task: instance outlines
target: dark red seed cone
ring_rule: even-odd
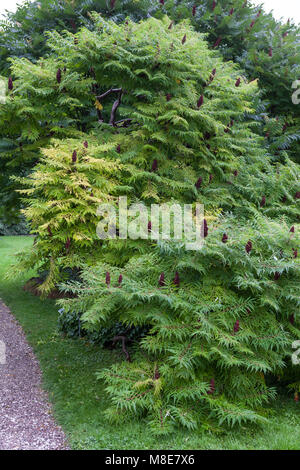
[[[154,376],[155,380],[158,380],[160,378],[160,374],[158,368],[156,368]]]
[[[111,282],[110,273],[108,272],[106,272],[105,281],[108,287],[109,285],[110,287],[110,280]]]
[[[159,286],[162,287],[165,285],[165,274],[163,273],[162,272],[159,278]]]
[[[117,153],[120,153],[121,152],[121,148],[119,143],[116,148]]]
[[[250,25],[250,29],[251,28],[254,26],[255,22],[254,20],[253,20]]]
[[[69,237],[68,236],[65,246],[66,251],[68,254],[70,247],[71,241]]]
[[[57,71],[56,78],[57,82],[60,83],[61,83],[61,70],[60,67]]]
[[[295,199],[300,199],[300,192],[297,192],[295,195]]]
[[[76,163],[77,159],[77,153],[75,149],[72,155],[72,162],[75,163]]]
[[[185,44],[186,40],[187,39],[186,34],[185,34],[182,39],[182,44]]]
[[[200,108],[203,104],[204,100],[204,96],[202,94],[197,102],[197,107]]]
[[[155,172],[158,168],[158,163],[156,159],[155,159],[152,164],[151,171],[151,172]]]
[[[235,84],[236,87],[239,87],[241,82],[241,80],[242,79],[238,78]]]
[[[88,143],[86,140],[83,144],[85,148],[88,148]]]
[[[284,195],[281,200],[282,203],[285,203],[287,201],[287,197]]]
[[[282,132],[285,132],[288,126],[288,124],[286,123],[283,125]]]
[[[266,198],[267,197],[263,196],[260,203],[260,207],[264,207],[266,203]]]
[[[294,314],[292,314],[289,319],[290,322],[293,326],[295,323],[295,318]]]
[[[11,75],[8,80],[8,88],[11,92],[13,89],[13,81]]]
[[[192,15],[195,16],[196,12],[196,5],[194,5],[192,9]]]
[[[177,272],[175,273],[174,282],[175,286],[178,287],[180,286],[180,282],[179,273]]]
[[[115,6],[116,0],[110,0],[110,7],[112,10]]]
[[[214,379],[211,379],[210,384],[210,388],[208,392],[209,396],[210,395],[214,394],[215,390],[215,383]]]
[[[212,75],[215,76],[216,74],[216,69],[215,67],[212,71]]]
[[[272,57],[273,55],[273,50],[270,46],[269,50],[269,54],[268,52],[269,57]]]
[[[152,225],[150,220],[148,223],[148,232],[151,232],[152,228]]]
[[[257,13],[257,18],[260,17],[260,16],[262,12],[262,10],[258,10],[260,11]]]
[[[159,0],[160,4],[163,5],[164,5],[165,1],[164,3],[164,0]]]
[[[209,182],[210,184],[213,180],[213,176],[211,173],[209,176]]]
[[[275,272],[274,275],[274,279],[275,281],[279,280],[281,275],[280,274],[279,272]]]
[[[290,233],[294,233],[295,232],[295,228],[293,225],[290,230]]]
[[[118,279],[119,287],[121,286],[123,279],[123,277],[121,273]]]
[[[219,46],[222,40],[222,37],[218,37],[218,38],[214,44],[213,47],[216,48]]]
[[[169,103],[170,99],[171,101],[172,95],[168,93],[166,96],[166,99]]]
[[[239,320],[237,320],[234,326],[234,333],[237,333],[239,331],[240,327],[240,325]]]
[[[249,240],[246,245],[245,248],[245,249],[248,254],[252,251],[253,245],[252,247],[252,242]]]
[[[203,235],[205,239],[208,235],[208,227],[206,219],[204,219],[203,222]]]
[[[47,227],[47,228],[49,236],[52,237],[53,236],[50,226]]]
[[[234,12],[234,8],[232,8],[229,13],[230,16],[232,16]]]
[[[234,172],[234,176],[237,177],[238,175],[238,171],[236,169]]]
[[[216,1],[214,0],[213,0],[212,9],[212,11],[214,11],[217,5]]]
[[[227,243],[228,239],[228,237],[226,233],[224,233],[222,238],[222,242],[225,243]]]
[[[293,249],[293,257],[296,259],[298,256],[298,250],[297,249]]]
[[[202,178],[200,177],[195,184],[196,189],[199,189],[201,186],[202,182]]]

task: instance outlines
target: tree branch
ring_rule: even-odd
[[[116,342],[121,341],[122,341],[122,349],[126,358],[126,359],[128,362],[132,362],[131,359],[130,355],[127,350],[126,348],[126,344],[127,338],[126,336],[115,336],[112,341],[114,346]]]

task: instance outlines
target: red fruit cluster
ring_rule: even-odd
[[[252,242],[249,240],[246,245],[245,248],[245,249],[248,254],[252,251],[253,245],[252,247]]]
[[[151,171],[154,172],[158,169],[158,163],[156,159],[155,159],[152,164],[152,166]]]
[[[214,379],[211,379],[210,384],[210,388],[208,392],[209,396],[210,395],[214,394],[215,390],[215,383]]]
[[[240,327],[240,325],[239,320],[237,320],[234,326],[234,333],[237,333],[239,331]]]
[[[197,102],[197,107],[200,108],[203,104],[204,100],[204,96],[202,94]]]
[[[180,282],[179,273],[177,272],[175,273],[174,282],[175,286],[178,287],[180,286]]]
[[[202,178],[200,177],[195,184],[196,189],[199,189],[202,183]]]
[[[264,207],[266,203],[266,198],[267,197],[263,196],[260,203],[260,207]]]
[[[163,273],[162,272],[159,278],[159,286],[162,287],[165,285],[165,274]]]
[[[57,71],[56,77],[57,83],[61,83],[61,71],[60,67]]]
[[[214,46],[212,47],[217,48],[219,46],[222,40],[222,37],[218,37],[218,38],[214,44]]]
[[[222,242],[225,243],[227,243],[228,239],[228,235],[225,233],[224,233],[222,238]]]

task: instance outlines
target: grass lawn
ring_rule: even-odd
[[[35,274],[26,271],[22,278],[7,280],[3,277],[9,265],[13,262],[15,253],[30,245],[32,241],[32,237],[0,237],[0,296],[9,307],[26,332],[27,337],[40,361],[45,387],[53,404],[55,416],[67,434],[71,447],[75,449],[224,449],[273,449],[300,450],[300,407],[290,399],[278,398],[270,410],[270,422],[262,427],[249,426],[220,433],[178,431],[170,436],[162,438],[153,437],[142,422],[125,424],[117,427],[109,425],[104,419],[102,413],[108,405],[108,400],[102,383],[95,380],[95,372],[121,358],[120,353],[103,350],[79,340],[63,339],[57,332],[57,309],[53,300],[43,301],[22,290],[23,283]]]

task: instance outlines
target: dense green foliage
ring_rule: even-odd
[[[119,26],[99,18],[95,33],[84,29],[76,35],[76,49],[73,35],[53,33],[49,44],[57,57],[41,61],[44,68],[67,69],[59,86],[69,83],[69,90],[82,89],[82,102],[86,109],[91,80],[99,89],[97,97],[98,120],[75,139],[55,140],[29,179],[23,180],[30,188],[24,191],[31,201],[26,213],[37,236],[32,252],[24,255],[19,268],[42,264],[49,269],[49,275],[42,288],[45,292],[55,285],[63,268],[99,263],[83,272],[83,282],[65,285],[76,297],[62,302],[66,310],[82,315],[86,327],[93,331],[101,328],[105,323],[121,321],[129,326],[151,325],[151,331],[139,344],[145,355],[137,352],[132,364],[124,363],[100,374],[108,383],[115,407],[107,413],[111,419],[122,419],[133,414],[147,414],[151,426],[156,433],[168,433],[177,423],[194,429],[209,419],[228,424],[263,420],[263,404],[275,395],[275,390],[265,381],[264,373],[280,374],[289,361],[292,341],[299,338],[299,282],[297,206],[299,202],[298,169],[289,159],[274,165],[257,135],[250,130],[256,123],[244,119],[244,112],[251,114],[251,102],[256,92],[256,83],[247,84],[235,66],[221,62],[216,53],[209,50],[202,38],[185,23],[169,28],[170,20],[159,21],[152,19],[138,25],[129,22]],[[208,228],[205,248],[197,253],[187,252],[181,244],[159,243],[156,248],[144,240],[98,241],[96,207],[101,202],[117,203],[117,196],[126,194],[131,202],[143,201],[148,206],[153,202],[204,203]],[[112,102],[99,97],[110,89],[117,90],[118,116],[111,116]],[[40,72],[41,64],[30,65],[32,82]],[[163,272],[165,281],[159,286],[158,281]],[[93,66],[93,78],[86,78]],[[47,78],[44,86],[52,91]],[[68,87],[63,94],[68,102]],[[36,94],[44,92],[35,86]]]

